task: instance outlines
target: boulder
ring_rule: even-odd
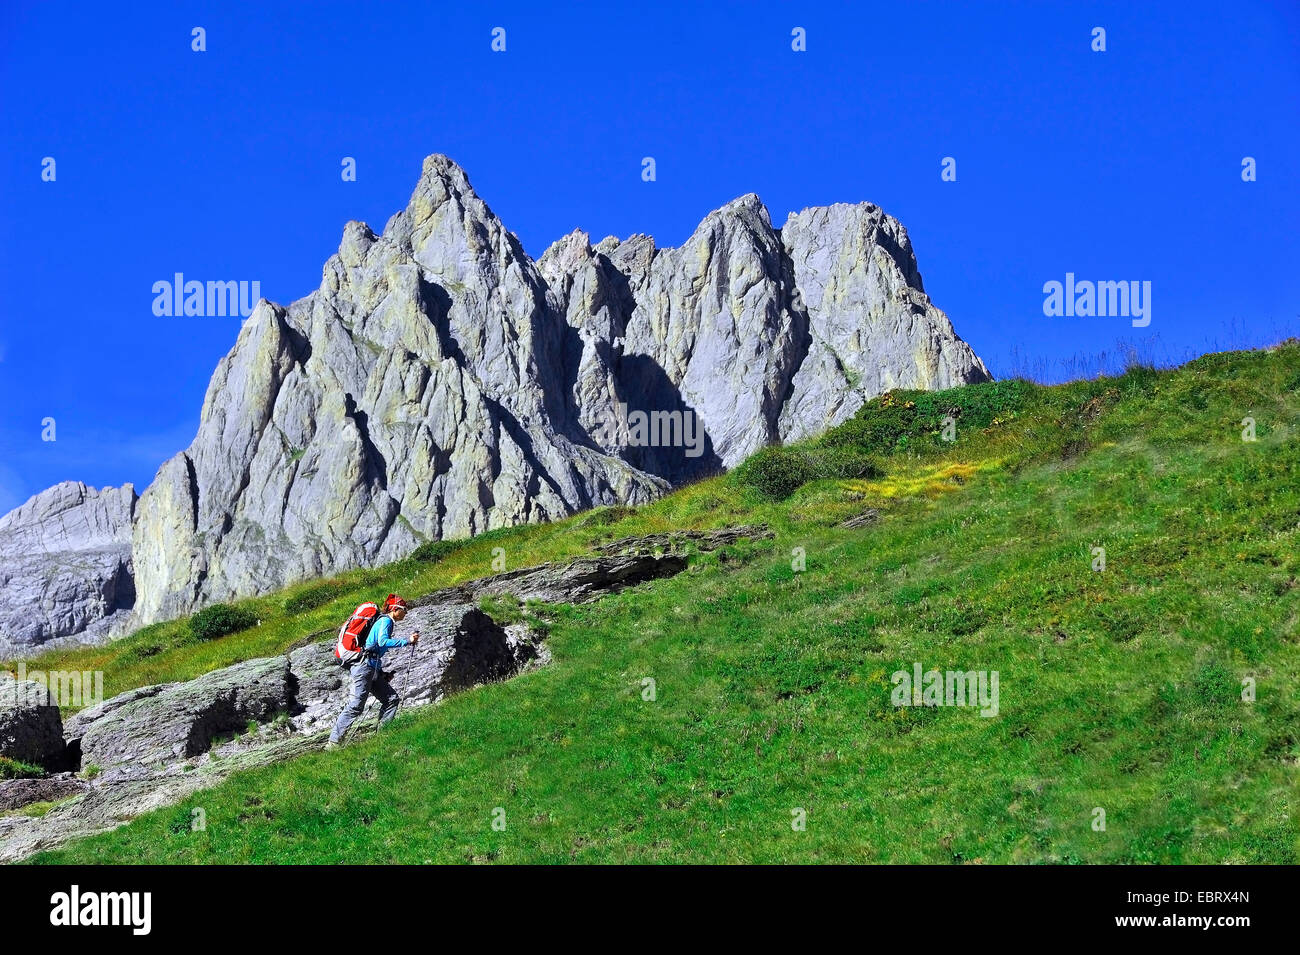
[[[6,675],[0,675],[0,757],[50,768],[59,768],[64,758],[65,748],[60,711],[47,687],[37,682],[16,680]]]
[[[172,762],[181,761],[205,752],[218,735],[245,731],[250,723],[264,721],[289,709],[292,700],[289,665],[285,656],[247,661],[203,675],[195,680],[165,686],[153,693],[133,692],[133,698],[123,704],[105,705],[100,717],[78,723],[82,769],[94,766],[114,777],[147,775]]]

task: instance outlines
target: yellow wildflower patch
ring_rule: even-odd
[[[891,475],[879,480],[851,480],[840,482],[841,487],[871,496],[890,499],[922,497],[932,499],[957,490],[980,472],[992,470],[998,466],[998,461],[992,460],[978,463],[955,462],[921,469],[914,473]]]

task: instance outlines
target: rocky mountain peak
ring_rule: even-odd
[[[406,207],[377,235],[364,222],[349,222],[315,292],[286,306],[260,302],[213,373],[194,443],[163,465],[130,514],[113,510],[112,539],[127,541],[134,586],[134,621],[144,623],[190,612],[207,602],[266,592],[298,580],[401,558],[425,540],[466,536],[504,525],[552,520],[595,505],[648,502],[677,483],[731,467],[768,443],[800,439],[847,419],[865,400],[890,388],[941,388],[988,378],[988,371],[925,294],[909,238],[901,224],[870,203],[809,208],[790,215],[778,232],[758,195],[745,194],[708,214],[681,247],[660,249],[649,236],[607,237],[595,245],[580,228],[555,241],[535,263],[475,191],[463,169],[444,155],[428,156]],[[31,507],[0,520],[0,535],[39,533],[46,519]],[[100,576],[90,575],[76,588],[79,604],[109,607]],[[628,422],[637,412],[676,427],[648,440]],[[4,585],[29,593],[45,569],[36,561]],[[67,632],[67,622],[23,632],[36,640]]]

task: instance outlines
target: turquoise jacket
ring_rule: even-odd
[[[376,619],[369,632],[365,646],[366,653],[364,659],[368,665],[377,670],[381,668],[381,659],[384,654],[392,649],[409,645],[409,640],[392,636],[393,622],[388,615],[383,615]]]

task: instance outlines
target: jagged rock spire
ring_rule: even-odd
[[[757,195],[744,195],[709,214],[682,247],[659,250],[647,235],[592,243],[581,230],[560,239],[535,263],[473,189],[463,169],[443,155],[428,156],[407,206],[377,235],[362,222],[349,222],[315,292],[286,307],[261,301],[212,375],[195,442],[163,465],[136,507],[130,534],[139,624],[190,612],[203,603],[274,590],[296,580],[401,558],[427,539],[466,536],[499,526],[551,520],[594,505],[649,502],[677,482],[734,465],[767,443],[800,439],[846,419],[870,397],[892,387],[941,388],[989,378],[988,371],[926,294],[903,226],[870,203],[805,209],[777,230]],[[677,414],[697,425],[698,447],[630,443],[629,413]]]

